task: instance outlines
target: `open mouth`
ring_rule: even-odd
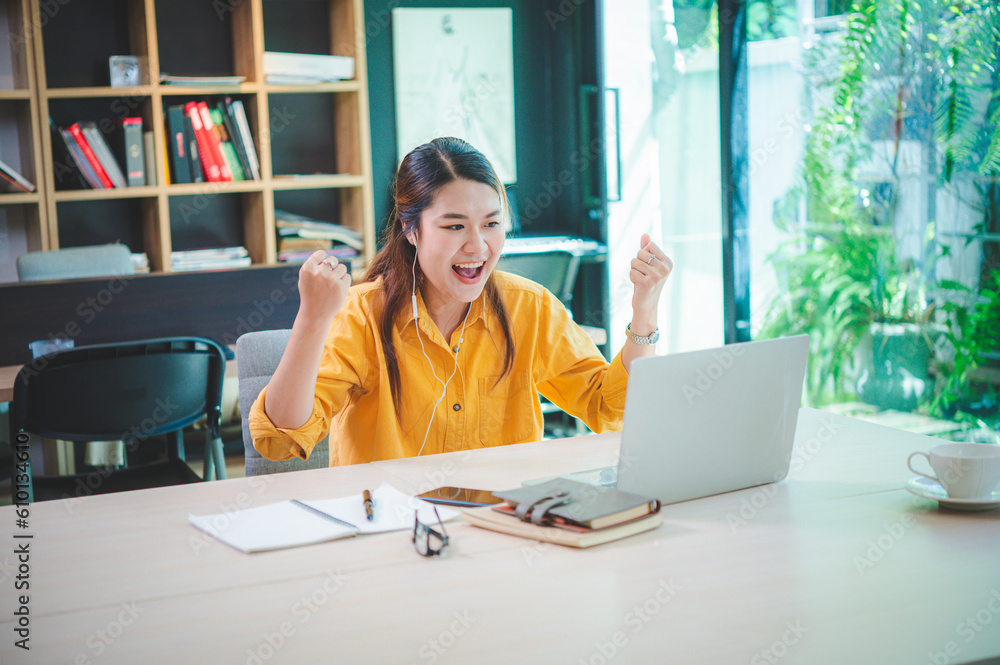
[[[481,260],[480,262],[460,264],[456,264],[452,266],[453,271],[460,277],[465,280],[474,281],[481,275],[485,262]]]

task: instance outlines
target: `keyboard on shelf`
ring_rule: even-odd
[[[503,254],[527,254],[544,253],[560,251],[565,252],[578,256],[605,255],[607,251],[606,245],[590,238],[575,236],[517,236],[506,238],[504,247]]]

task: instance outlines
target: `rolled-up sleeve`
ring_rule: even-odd
[[[275,427],[263,408],[267,387],[261,392],[251,408],[248,418],[249,427],[254,446],[263,457],[277,462],[295,457],[306,460],[318,442],[329,433],[332,419],[344,406],[352,393],[365,392],[369,377],[368,357],[373,357],[373,340],[371,327],[366,316],[367,307],[362,298],[350,298],[334,319],[325,346],[315,389],[313,410],[307,421],[299,427],[292,429]]]
[[[620,352],[609,364],[590,338],[571,318],[565,307],[553,296],[543,297],[538,315],[539,336],[537,349],[540,355],[537,366],[540,370],[537,386],[539,392],[561,409],[582,420],[594,432],[621,430],[629,374],[623,364]]]

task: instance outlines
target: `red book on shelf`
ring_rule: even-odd
[[[211,114],[206,102],[202,101],[197,104],[198,110],[201,116],[202,123],[209,135],[214,155],[219,164],[223,181],[233,181],[233,174],[224,157],[221,146],[221,136],[212,119]]]
[[[114,184],[109,177],[95,154],[83,135],[79,123],[73,123],[67,129],[77,143],[88,162],[92,167],[101,183],[104,188],[113,188]]]
[[[223,182],[222,171],[214,152],[210,132],[206,131],[196,102],[188,102],[184,107],[185,114],[190,118],[193,127],[198,148],[199,157],[202,165],[206,180],[213,182]]]

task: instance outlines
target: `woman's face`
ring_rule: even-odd
[[[474,181],[460,179],[447,184],[439,190],[431,205],[422,212],[419,231],[415,235],[419,264],[426,278],[422,290],[425,302],[437,307],[458,302],[467,303],[474,301],[482,292],[487,279],[497,263],[504,244],[504,233],[500,199],[493,187]]]

